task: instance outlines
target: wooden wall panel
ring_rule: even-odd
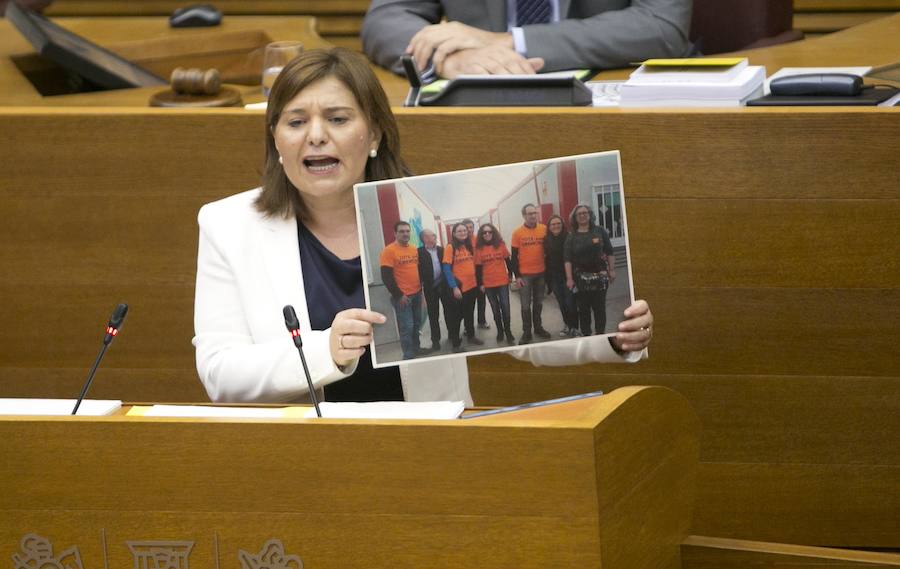
[[[626,176],[626,203],[629,229],[633,237],[630,242],[635,274],[642,286],[676,288],[735,288],[742,289],[766,287],[841,289],[890,289],[900,287],[900,262],[896,254],[896,224],[900,214],[900,200],[816,199],[713,199],[695,200],[629,197],[629,183]],[[697,267],[715,267],[715,271],[697,271]],[[853,188],[847,188],[847,197],[852,198]]]
[[[520,111],[512,109],[471,110],[459,109],[398,109],[397,113],[404,142],[404,154],[415,173],[419,174],[617,149],[622,153],[625,198],[808,199],[897,199],[897,185],[884,166],[895,163],[900,144],[895,137],[898,126],[897,113],[875,109],[838,110],[774,108],[769,110],[745,109],[738,113],[729,110],[617,111],[533,109],[525,122]],[[861,144],[858,136],[863,136],[880,144]]]
[[[115,346],[109,349],[90,389],[89,397],[97,399],[120,399],[125,395],[131,395],[142,400],[137,402],[208,402],[208,397],[195,371],[192,348],[186,347],[192,353],[174,354],[158,366],[143,368],[131,368],[133,350],[126,346],[127,341],[117,341]],[[99,316],[93,326],[82,335],[94,339],[95,344],[70,367],[65,367],[61,364],[50,367],[43,361],[40,367],[0,367],[0,380],[3,384],[2,397],[76,398],[84,383],[102,338],[99,328],[107,323]],[[184,334],[175,339],[180,341],[189,334]],[[97,310],[107,309],[105,304]]]
[[[639,280],[636,284],[638,296],[648,298],[656,320],[650,358],[639,366],[641,373],[656,373],[818,375],[849,375],[900,376],[894,348],[900,335],[899,291],[895,290],[830,290],[775,288],[722,289],[705,288],[689,289],[642,287]],[[473,373],[510,370],[507,356],[495,356],[500,359],[478,357],[469,363]],[[561,381],[547,386],[546,395],[552,395],[555,387],[560,391],[566,391]],[[509,398],[518,398],[518,393],[511,389]],[[617,365],[608,372],[620,373]]]
[[[262,139],[262,116],[221,110],[212,121],[209,114],[158,111],[113,113],[80,110],[60,113],[12,113],[3,117],[0,142],[8,150],[0,160],[0,183],[5,224],[0,225],[0,295],[4,300],[0,307],[3,388],[3,396],[75,396],[97,350],[108,315],[118,302],[129,302],[130,312],[122,334],[110,350],[91,392],[96,397],[175,401],[207,399],[194,370],[192,311],[197,241],[196,214],[202,204],[257,185]],[[49,162],[33,158],[44,155]]]
[[[497,369],[477,371],[475,401],[496,399],[508,403],[537,400],[552,395],[568,395],[599,390],[609,392],[621,386],[640,384],[666,386],[686,396],[701,418],[701,459],[708,462],[755,463],[842,464],[851,457],[854,464],[874,466],[900,464],[900,448],[895,442],[900,439],[900,377],[823,376],[659,374],[642,372],[643,365],[593,366],[535,369],[500,355],[478,359],[492,361]]]
[[[804,32],[807,38],[812,34],[825,34],[835,32],[893,14],[900,10],[900,1],[896,0],[794,0],[794,12],[793,27]]]
[[[540,109],[527,111],[471,110],[398,110],[406,157],[416,172],[424,173],[614,149],[621,149],[636,292],[650,300],[657,320],[650,359],[637,365],[535,368],[503,356],[472,358],[470,366],[476,403],[503,404],[631,384],[664,384],[688,396],[703,424],[701,487],[695,530],[711,535],[873,547],[898,547],[890,521],[898,506],[887,493],[898,481],[897,426],[900,367],[893,351],[900,341],[900,304],[895,240],[900,196],[892,171],[900,154],[900,114],[878,110],[605,111]],[[262,114],[238,111],[0,110],[0,213],[6,221],[0,227],[0,395],[73,396],[96,352],[102,326],[116,302],[130,301],[133,310],[92,391],[97,396],[142,400],[191,401],[205,398],[193,368],[191,309],[197,240],[196,214],[201,204],[256,185],[263,133]]]
[[[895,549],[900,529],[897,513],[900,509],[900,495],[895,491],[900,485],[900,464],[874,466],[853,464],[854,457],[849,455],[842,464],[794,463],[750,463],[702,462],[698,491],[698,506],[694,516],[693,532],[738,538],[745,536],[757,540],[842,547],[881,547]]]

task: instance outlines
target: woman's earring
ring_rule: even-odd
[[[377,157],[377,149],[374,148],[369,151],[369,155],[372,159],[373,158]]]
[[[279,164],[283,165],[283,157],[280,155],[279,154],[278,160]]]

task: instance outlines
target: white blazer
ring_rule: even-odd
[[[211,400],[218,402],[282,402],[307,400],[308,391],[299,356],[284,325],[282,308],[289,303],[295,307],[300,321],[304,352],[313,382],[318,390],[328,384],[347,377],[355,371],[355,364],[342,372],[330,357],[329,340],[330,330],[311,330],[303,282],[296,218],[267,217],[255,209],[253,203],[261,190],[257,188],[202,206],[198,216],[200,230],[194,316],[196,360],[199,375]],[[461,400],[472,406],[465,357],[399,365],[405,398],[411,401]],[[591,362],[636,361],[642,353],[619,357],[605,338],[595,337],[562,345],[523,350],[512,355],[539,365],[568,365]]]

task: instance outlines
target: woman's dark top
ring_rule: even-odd
[[[547,281],[551,280],[553,275],[560,274],[565,278],[564,257],[564,247],[566,239],[566,234],[561,234],[557,236],[552,235],[549,231],[545,239],[544,245],[545,257],[545,270]]]
[[[303,281],[311,326],[315,330],[329,329],[337,312],[351,308],[365,308],[364,287],[360,258],[341,260],[329,250],[298,220],[298,233]],[[356,371],[352,376],[325,386],[325,400],[330,401],[352,401],[356,402],[390,400],[403,400],[402,386],[398,367],[373,369],[368,348],[359,361]]]
[[[613,249],[607,232],[602,227],[594,226],[587,232],[573,231],[569,233],[565,245],[565,260],[571,262],[574,269],[584,272],[599,272],[607,270],[607,263],[600,256],[613,254]]]

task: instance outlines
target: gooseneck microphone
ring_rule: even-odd
[[[310,397],[315,409],[317,415],[320,419],[322,416],[315,390],[308,368],[302,346],[302,340],[300,332],[300,325],[295,310],[292,305],[287,305],[282,309],[286,327],[292,337],[295,346],[299,352],[304,372],[308,385]]]
[[[81,404],[89,389],[98,368],[112,340],[118,333],[123,323],[128,311],[128,305],[123,303],[117,306],[110,318],[106,328],[102,346],[98,355],[91,369],[74,407],[71,415],[76,415]]]

